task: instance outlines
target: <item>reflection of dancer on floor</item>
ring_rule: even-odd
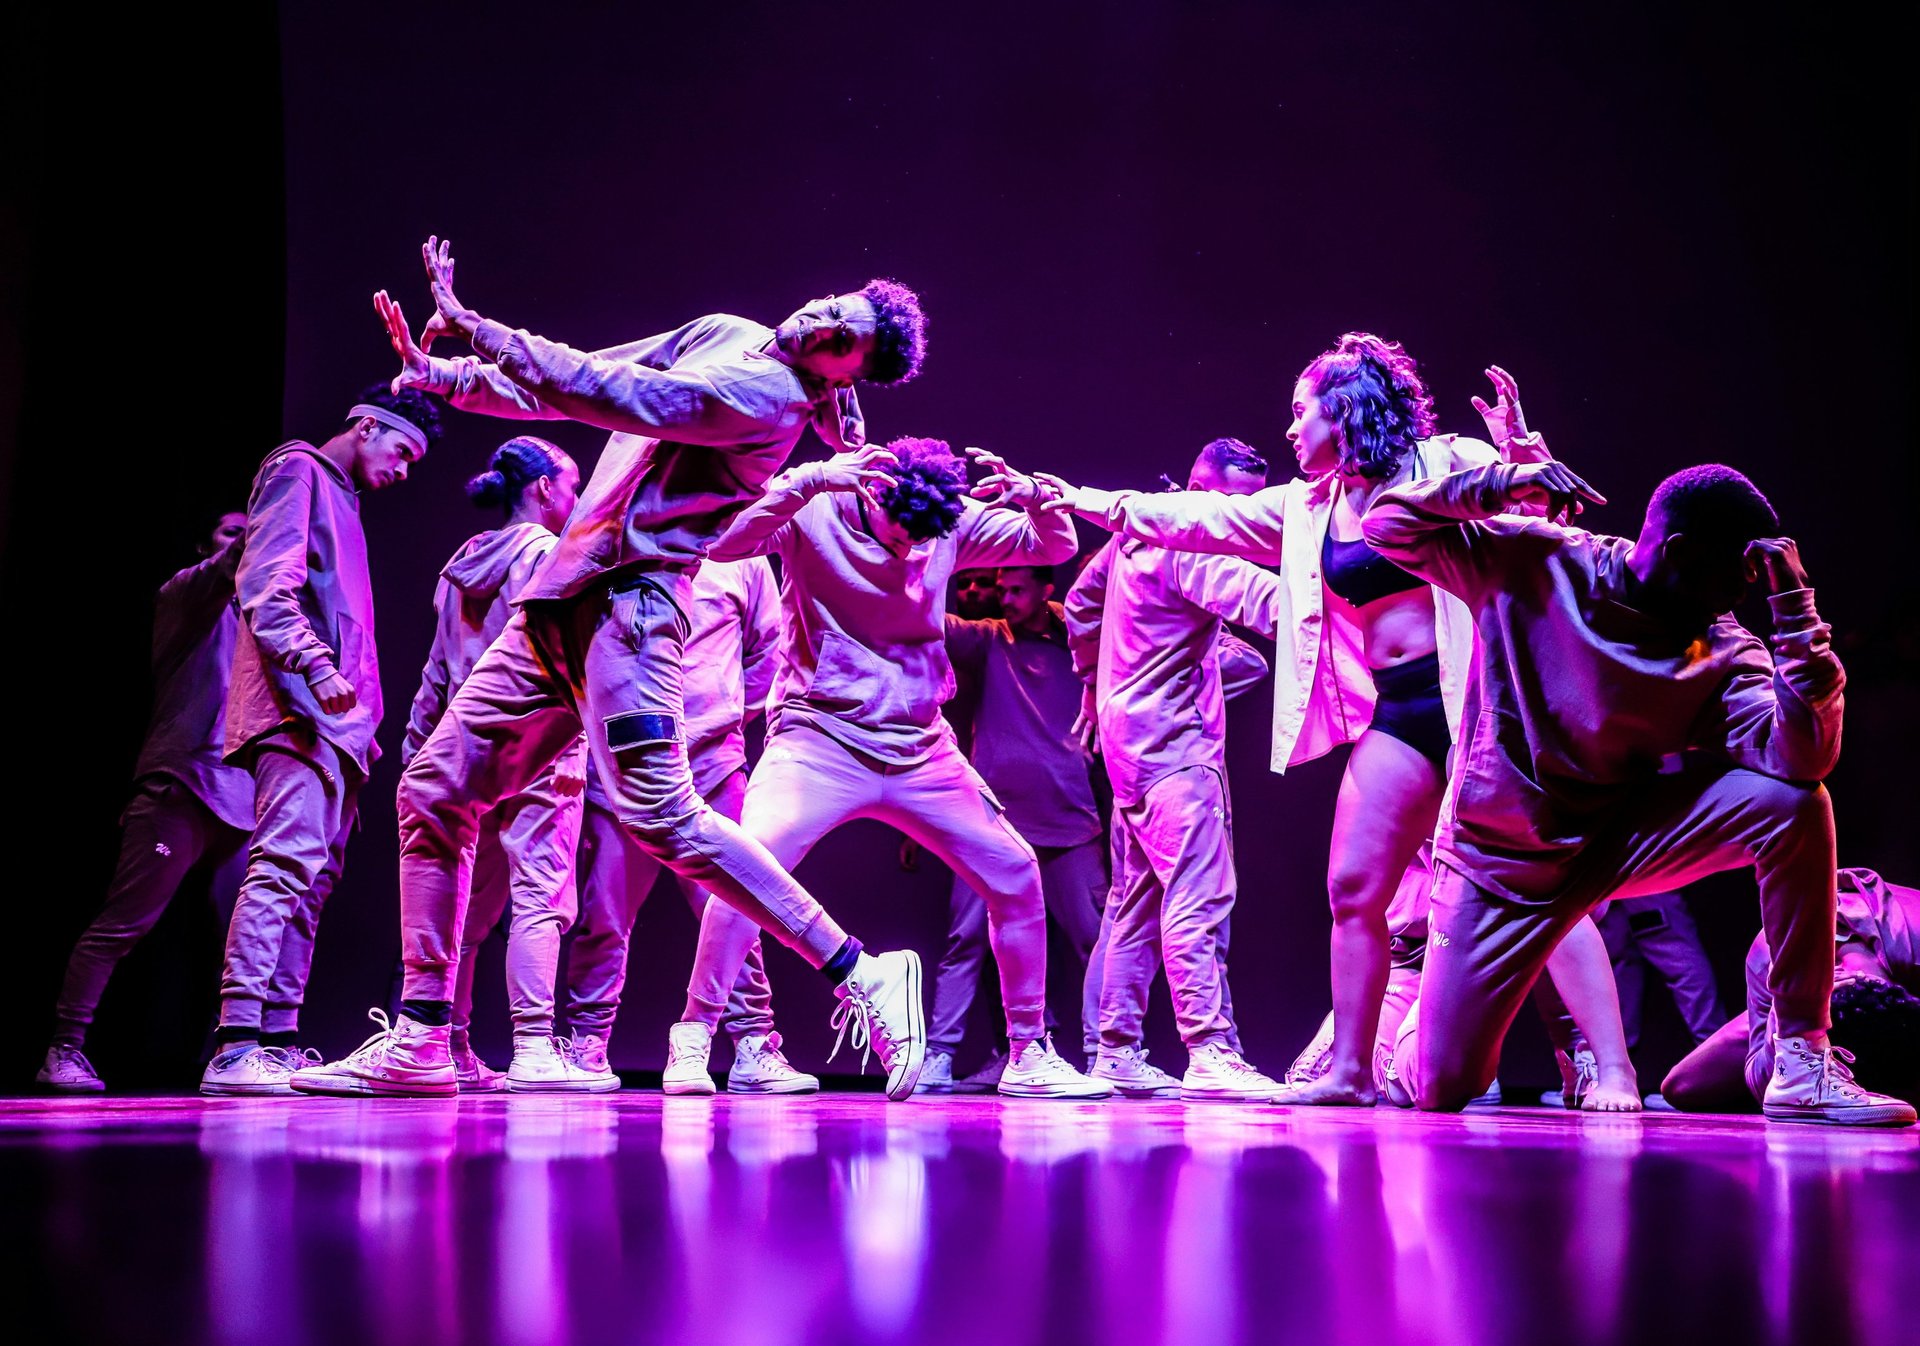
[[[376,297],[404,366],[397,382],[445,390],[458,407],[515,419],[575,419],[614,432],[560,542],[521,595],[521,609],[478,663],[399,785],[403,953],[406,975],[400,1020],[337,1066],[303,1074],[302,1087],[324,1092],[443,1095],[457,1087],[447,1048],[466,894],[461,861],[487,809],[533,782],[586,729],[591,760],[622,823],[666,866],[749,913],[823,972],[890,1068],[890,1091],[904,1097],[924,1046],[915,955],[868,956],[768,854],[697,795],[682,743],[684,608],[693,570],[736,513],[756,500],[811,423],[834,446],[858,446],[863,436],[853,382],[900,383],[917,373],[924,350],[924,322],[913,292],[885,280],[805,306],[775,330],[734,316],[711,315],[659,336],[591,354],[483,319],[456,299],[449,249],[431,240],[423,252],[438,311],[428,329],[461,333],[483,358],[432,360],[415,346],[396,305]]]
[[[766,560],[755,558],[736,562],[705,561],[691,584],[685,659],[685,735],[690,772],[702,798],[729,820],[739,821],[747,779],[745,724],[764,710],[780,634],[777,583]],[[580,852],[581,919],[568,953],[568,1018],[578,1059],[603,1069],[629,969],[630,948],[636,919],[663,869],[619,823],[595,777],[590,779]],[[727,1077],[730,1093],[815,1092],[820,1082],[788,1064],[774,1025],[771,990],[757,940],[729,994],[721,1024],[733,1039],[734,1057]],[[694,1065],[675,1064],[671,1054],[662,1089],[672,1094],[711,1094],[715,1089],[702,1052]],[[711,898],[697,886],[675,876],[697,922]]]
[[[1046,497],[1035,483],[992,455],[973,450],[990,473],[974,491],[1000,507],[965,499],[966,468],[943,441],[909,438],[869,452],[796,468],[777,479],[712,548],[716,558],[777,554],[781,561],[783,635],[770,699],[768,744],[749,781],[741,825],[784,866],[796,866],[825,834],[855,818],[877,818],[922,844],[984,896],[1013,1050],[999,1092],[1029,1096],[1090,1097],[1107,1094],[1057,1055],[1045,1030],[1045,905],[1035,852],[1008,822],[997,799],[961,753],[938,708],[954,688],[943,619],[948,579],[957,568],[1065,562],[1077,548],[1071,522],[1041,509]],[[734,910],[708,904],[682,1023],[674,1028],[674,1047],[701,1055],[758,931]]]
[[[1832,1038],[1865,1087],[1920,1103],[1920,890],[1888,883],[1870,869],[1842,869],[1838,875]],[[1779,1059],[1769,1026],[1774,1004],[1770,983],[1772,969],[1764,936],[1756,936],[1746,960],[1747,1007],[1674,1067],[1662,1085],[1663,1096],[1679,1110],[1691,1112],[1753,1112],[1760,1105]]]
[[[554,997],[560,944],[577,910],[572,869],[586,767],[584,741],[579,741],[547,770],[485,814],[470,863],[472,878],[453,999],[450,1050],[461,1091],[603,1091],[620,1087],[612,1072],[586,1070],[554,1039]],[[416,757],[468,675],[511,617],[514,603],[554,544],[576,502],[580,476],[574,461],[555,445],[529,435],[505,442],[467,489],[476,505],[504,513],[504,525],[469,538],[442,569],[435,596],[436,629],[402,745],[402,771]],[[469,1033],[478,948],[510,906],[506,975],[513,1028],[513,1056],[506,1075],[488,1068],[471,1049]]]
[[[1839,754],[1844,679],[1792,540],[1780,537],[1773,508],[1746,477],[1720,465],[1687,468],[1656,490],[1637,540],[1601,536],[1552,522],[1602,498],[1561,463],[1543,462],[1483,466],[1387,491],[1363,520],[1366,540],[1391,561],[1456,594],[1473,613],[1477,645],[1465,741],[1434,844],[1439,871],[1419,1003],[1395,1049],[1395,1069],[1423,1109],[1456,1109],[1487,1086],[1512,1017],[1558,942],[1602,899],[1670,890],[1722,869],[1754,867],[1772,968],[1774,1072],[1765,1089],[1764,1113],[1782,1121],[1911,1124],[1913,1108],[1861,1089],[1828,1039],[1834,921],[1834,832],[1830,800],[1820,784]],[[1729,614],[1758,578],[1766,582],[1775,626],[1772,653]],[[1513,517],[1513,508],[1545,503],[1547,519]]]
[[[1360,514],[1387,487],[1495,460],[1495,452],[1481,441],[1433,433],[1432,402],[1411,360],[1397,344],[1351,333],[1309,365],[1295,385],[1289,437],[1303,477],[1248,495],[1078,492],[1078,512],[1126,535],[1173,548],[1241,556],[1279,566],[1285,589],[1279,612],[1282,650],[1276,662],[1272,764],[1279,772],[1354,741],[1339,792],[1329,858],[1334,1038],[1329,1065],[1319,1079],[1287,1090],[1288,1103],[1371,1105],[1378,1093],[1371,1060],[1392,958],[1387,909],[1410,863],[1433,832],[1470,667],[1473,626],[1463,605],[1373,553],[1360,534]],[[1584,1102],[1596,1110],[1636,1109],[1641,1105],[1622,1036],[1611,973],[1597,932],[1588,924],[1555,959],[1555,981],[1589,1032],[1602,1069]],[[1503,457],[1545,458],[1545,442],[1526,431],[1512,379],[1495,369],[1496,404],[1476,401]],[[1570,1040],[1555,1045],[1574,1056],[1583,1044]]]
[[[228,927],[216,1053],[202,1077],[201,1091],[213,1094],[289,1094],[291,1072],[308,1059],[295,1043],[320,912],[341,871],[360,789],[380,751],[375,738],[382,710],[371,579],[361,516],[361,494],[402,482],[440,434],[440,407],[422,393],[375,386],[362,394],[342,430],[317,447],[295,440],[273,451],[255,476],[235,585],[243,621],[236,641],[226,724],[227,758],[253,772],[255,824],[249,843],[248,868]]]
[[[1106,910],[1098,1011],[1099,1039],[1094,1075],[1129,1096],[1166,1096],[1176,1087],[1172,1076],[1147,1062],[1141,1042],[1148,992],[1157,964],[1164,963],[1178,1028],[1190,1059],[1178,1091],[1189,1098],[1265,1099],[1279,1087],[1239,1055],[1227,992],[1226,931],[1236,893],[1231,810],[1224,751],[1225,707],[1218,653],[1223,621],[1272,635],[1282,596],[1278,577],[1241,559],[1172,552],[1125,536],[1111,541],[1091,560],[1068,595],[1067,610],[1075,667],[1086,684],[1086,706],[1113,786],[1115,871]],[[1219,438],[1203,447],[1190,469],[1189,493],[1245,495],[1264,486],[1267,462],[1241,441]]]
[[[74,945],[60,993],[52,1042],[36,1081],[59,1091],[96,1092],[105,1088],[84,1053],[87,1032],[116,965],[154,926],[189,873],[204,864],[214,872],[213,894],[216,911],[230,913],[239,876],[229,872],[240,858],[253,822],[253,786],[245,770],[223,764],[226,709],[232,652],[239,626],[234,580],[247,520],[243,513],[222,514],[197,563],[178,572],[161,587],[155,600],[152,654],[154,703],[135,772],[134,795],[121,819],[122,835],[118,861],[104,906]]]

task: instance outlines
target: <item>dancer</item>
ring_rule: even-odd
[[[1415,480],[1495,459],[1495,447],[1457,435],[1434,435],[1432,401],[1411,359],[1398,344],[1352,332],[1309,365],[1295,384],[1288,437],[1303,477],[1252,494],[1077,492],[1063,483],[1063,505],[1130,537],[1181,550],[1237,555],[1280,566],[1285,588],[1278,615],[1285,648],[1277,661],[1272,766],[1278,772],[1354,742],[1343,774],[1329,854],[1334,1040],[1324,1075],[1286,1090],[1286,1103],[1370,1106],[1379,1094],[1372,1058],[1393,955],[1387,910],[1420,846],[1432,837],[1465,693],[1472,646],[1472,625],[1463,605],[1370,553],[1359,533],[1359,515],[1392,482]],[[1641,1106],[1603,943],[1588,922],[1554,958],[1554,979],[1593,1041],[1599,1077],[1584,1087],[1583,1106],[1596,1110],[1636,1110]],[[1501,457],[1546,458],[1542,437],[1527,431],[1512,377],[1493,366],[1496,404],[1474,399]],[[1562,1035],[1555,1045],[1571,1072],[1586,1042]]]
[[[1456,1109],[1487,1085],[1513,1014],[1559,939],[1602,899],[1668,890],[1720,870],[1754,866],[1768,949],[1775,1067],[1764,1092],[1764,1114],[1785,1121],[1904,1125],[1915,1121],[1910,1105],[1861,1089],[1828,1039],[1834,921],[1834,828],[1823,779],[1839,755],[1844,680],[1798,554],[1764,495],[1740,472],[1712,464],[1673,474],[1653,493],[1637,540],[1592,534],[1554,523],[1604,499],[1562,463],[1491,464],[1392,489],[1376,500],[1362,524],[1367,542],[1389,560],[1458,596],[1473,614],[1477,643],[1464,746],[1435,839],[1437,878],[1420,1002],[1395,1047],[1395,1069],[1421,1108]],[[1752,581],[1765,578],[1775,627],[1772,653],[1729,615]],[[1546,504],[1546,520],[1504,516],[1526,503]]]
[[[403,365],[398,385],[444,390],[459,408],[517,418],[573,418],[614,432],[559,543],[521,595],[521,609],[482,658],[401,780],[399,793],[404,981],[401,1017],[337,1065],[305,1073],[301,1087],[318,1092],[443,1095],[457,1087],[447,1048],[466,894],[460,864],[488,807],[528,786],[585,728],[593,766],[619,819],[661,863],[760,920],[833,981],[858,1038],[867,1034],[888,1070],[890,1097],[910,1094],[924,1047],[916,954],[867,955],[770,856],[697,795],[682,744],[684,612],[693,569],[736,513],[757,499],[810,423],[835,447],[858,449],[863,439],[854,381],[899,384],[915,375],[924,355],[924,321],[915,294],[890,280],[810,303],[775,329],[725,314],[698,318],[671,333],[591,354],[483,319],[454,295],[451,249],[432,238],[422,251],[438,311],[427,330],[459,332],[485,358],[433,359],[414,343],[399,309],[383,292],[375,299]],[[858,452],[839,471],[868,473]]]
[[[1036,850],[1048,918],[1071,955],[1075,984],[1082,986],[1081,1033],[1089,1061],[1096,1041],[1098,978],[1088,978],[1088,960],[1100,933],[1100,911],[1108,881],[1105,836],[1094,793],[1089,756],[1076,731],[1081,685],[1073,667],[1064,615],[1054,596],[1052,566],[1004,566],[994,573],[1003,617],[971,620],[948,614],[945,643],[957,679],[977,687],[979,702],[967,758],[1005,807],[1008,822]],[[947,1092],[953,1087],[952,1061],[961,1041],[987,955],[987,908],[980,894],[956,874],[951,891],[947,943],[937,972],[922,1092]]]
[[[1888,883],[1872,870],[1853,868],[1838,871],[1831,1029],[1835,1052],[1856,1069],[1862,1084],[1914,1103],[1920,1101],[1920,890]],[[1770,986],[1772,966],[1763,934],[1754,939],[1745,963],[1747,1006],[1674,1067],[1662,1084],[1662,1096],[1678,1110],[1690,1112],[1750,1112],[1758,1110],[1779,1060],[1771,1029],[1774,999]]]
[[[820,838],[847,821],[869,816],[894,826],[932,852],[985,897],[1012,1052],[998,1091],[1019,1096],[1096,1097],[1110,1093],[1059,1058],[1045,1029],[1045,904],[1036,854],[1008,821],[1002,803],[960,752],[938,708],[954,685],[945,643],[944,608],[949,576],[958,568],[1064,562],[1077,547],[1070,522],[1040,509],[1045,497],[1035,482],[990,453],[969,449],[989,473],[965,500],[965,466],[943,441],[903,437],[884,450],[887,480],[873,484],[832,464],[804,464],[773,480],[762,500],[742,512],[712,550],[716,558],[779,555],[784,628],[770,702],[768,745],[748,784],[741,825],[785,867],[797,865]],[[701,1059],[756,930],[737,911],[710,903],[705,914],[684,1017],[671,1034],[672,1060]]]
[[[1195,1099],[1264,1100],[1280,1087],[1238,1053],[1226,992],[1225,928],[1237,892],[1224,750],[1225,712],[1218,653],[1223,620],[1272,635],[1282,599],[1279,577],[1239,559],[1168,551],[1131,539],[1114,539],[1090,561],[1067,596],[1066,613],[1074,666],[1085,684],[1114,796],[1115,868],[1107,908],[1094,1075],[1127,1096],[1168,1096],[1173,1077],[1148,1063],[1141,1045],[1143,1021],[1157,954],[1163,959],[1177,1024],[1190,1058],[1179,1095]],[[1215,439],[1200,450],[1188,478],[1189,491],[1246,494],[1265,486],[1267,462],[1238,439]]]
[[[99,1092],[105,1087],[84,1052],[87,1032],[116,965],[154,926],[189,873],[204,863],[214,871],[214,905],[224,915],[230,911],[239,876],[227,873],[242,854],[253,820],[253,786],[245,770],[223,763],[226,710],[232,654],[239,621],[235,600],[235,574],[245,533],[245,514],[222,513],[196,564],[179,571],[161,587],[156,598],[151,661],[155,700],[135,772],[134,794],[121,819],[121,846],[105,905],[76,942],[62,983],[52,1040],[36,1082],[62,1092]]]
[[[420,392],[375,385],[349,411],[346,427],[319,446],[293,440],[270,454],[255,478],[236,583],[242,622],[235,648],[226,726],[227,760],[252,770],[256,821],[249,844],[248,869],[229,925],[216,1053],[202,1077],[201,1091],[210,1094],[287,1094],[293,1067],[305,1059],[294,1044],[318,917],[343,861],[359,791],[380,751],[374,738],[382,713],[372,594],[358,494],[402,483],[441,433],[439,405]]]
[[[1649,968],[1666,986],[1695,1045],[1704,1042],[1726,1019],[1712,970],[1695,921],[1682,894],[1669,892],[1607,902],[1595,918],[1614,968],[1626,1040],[1630,1050],[1638,1045]]]
[[[557,758],[552,768],[486,813],[470,859],[472,895],[463,929],[449,1046],[460,1091],[606,1091],[620,1088],[618,1077],[606,1067],[590,1068],[554,1037],[554,996],[561,942],[577,911],[572,862],[579,832],[586,767],[584,739]],[[478,507],[501,510],[504,524],[467,540],[443,568],[435,594],[436,630],[402,745],[402,771],[417,756],[463,682],[512,615],[512,605],[555,543],[578,498],[580,469],[560,447],[531,435],[504,442],[492,455],[488,470],[469,481],[466,492]],[[478,947],[510,907],[506,976],[513,1027],[513,1053],[507,1073],[495,1072],[473,1053],[469,1033]]]
[[[746,788],[745,724],[764,710],[779,636],[777,584],[768,563],[757,558],[739,562],[704,561],[693,581],[687,619],[685,706],[687,753],[696,791],[722,816],[738,822]],[[624,990],[633,926],[661,871],[660,862],[640,847],[614,814],[596,778],[590,778],[580,850],[581,918],[568,954],[568,1016],[575,1057],[590,1068],[606,1069],[608,1045]],[[734,1056],[727,1076],[730,1093],[792,1093],[817,1091],[819,1080],[792,1067],[781,1051],[760,944],[756,941],[730,992],[722,1023],[733,1040]],[[669,1073],[661,1083],[670,1094],[712,1094],[714,1083],[703,1067]],[[678,881],[698,921],[710,898],[684,879]]]

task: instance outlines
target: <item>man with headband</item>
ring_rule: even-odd
[[[646,853],[766,927],[834,982],[842,1013],[888,1066],[890,1096],[910,1094],[925,1050],[917,956],[909,951],[869,956],[762,847],[698,796],[687,760],[682,672],[692,576],[715,539],[742,509],[759,499],[810,424],[840,455],[835,469],[860,481],[884,477],[867,452],[853,383],[899,384],[917,373],[924,351],[924,321],[914,292],[885,279],[805,305],[775,329],[733,315],[711,314],[654,337],[599,352],[583,351],[484,319],[455,298],[449,248],[435,238],[423,250],[437,311],[426,330],[465,336],[480,358],[431,359],[413,341],[398,309],[384,293],[375,298],[404,367],[395,385],[445,392],[459,409],[517,419],[571,419],[613,432],[558,544],[520,596],[521,609],[477,665],[406,772],[398,789],[404,982],[400,1019],[341,1062],[298,1073],[294,1087],[319,1094],[444,1095],[456,1087],[447,1042],[467,884],[461,859],[488,808],[529,781],[582,732],[612,810]]]
[[[241,614],[226,722],[227,761],[253,771],[255,820],[244,879],[228,930],[215,1054],[202,1079],[201,1092],[212,1094],[290,1094],[289,1077],[305,1060],[294,1045],[319,912],[339,872],[359,790],[376,759],[381,700],[371,587],[359,495],[404,481],[441,432],[439,405],[423,393],[374,386],[350,408],[344,429],[317,447],[296,439],[273,451],[254,478],[236,584]]]

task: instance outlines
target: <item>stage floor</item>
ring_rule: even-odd
[[[1920,1133],[1766,1126],[1757,1119],[1595,1118],[1509,1108],[1450,1117],[1170,1103],[1053,1104],[970,1097],[887,1106],[877,1095],[697,1100],[631,1092],[614,1096],[390,1102],[168,1098],[0,1100],[0,1229],[15,1324],[50,1315],[53,1341],[168,1343],[707,1343],[1340,1343],[1583,1344],[1621,1341],[1891,1343],[1920,1339]]]

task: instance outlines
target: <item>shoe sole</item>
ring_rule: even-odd
[[[712,1096],[718,1091],[710,1077],[701,1082],[687,1081],[668,1082],[662,1081],[662,1093],[670,1096]]]
[[[1845,1109],[1830,1109],[1792,1105],[1763,1105],[1763,1113],[1767,1119],[1775,1121],[1814,1124],[1895,1127],[1910,1126],[1916,1124],[1916,1113],[1912,1108],[1883,1105]]]
[[[210,1085],[202,1084],[199,1088],[200,1093],[207,1096],[222,1097],[274,1096],[286,1096],[294,1092],[290,1085]]]
[[[908,1035],[905,1061],[889,1073],[886,1097],[891,1101],[902,1101],[912,1096],[917,1086],[925,1059],[925,1029],[921,994],[922,966],[918,953],[906,949],[907,969],[907,992],[909,1008]]]
[[[1182,1085],[1181,1098],[1187,1101],[1232,1102],[1251,1103],[1267,1103],[1272,1100],[1276,1091],[1272,1089],[1252,1092],[1207,1090],[1201,1090]]]
[[[457,1091],[462,1094],[482,1094],[505,1091],[506,1087],[504,1077],[500,1080],[483,1084],[478,1082],[470,1083],[462,1081],[457,1083]]]
[[[729,1079],[726,1092],[745,1095],[792,1095],[814,1093],[821,1089],[818,1080],[798,1081],[784,1081],[767,1084],[737,1084]]]
[[[617,1091],[623,1086],[617,1077],[610,1081],[558,1082],[530,1082],[516,1081],[510,1078],[505,1082],[504,1091],[518,1093],[601,1093]]]
[[[1179,1099],[1182,1095],[1182,1089],[1179,1085],[1161,1086],[1128,1086],[1112,1082],[1112,1089],[1118,1096],[1130,1099]]]
[[[1064,1089],[1051,1086],[1008,1085],[1004,1083],[996,1091],[1001,1097],[1008,1097],[1081,1101],[1091,1101],[1113,1097],[1115,1091],[1109,1087],[1100,1088],[1096,1091],[1088,1091],[1076,1086],[1070,1086]]]
[[[458,1081],[440,1082],[409,1082],[377,1081],[355,1076],[292,1082],[292,1091],[300,1094],[331,1097],[450,1097],[459,1094]]]
[[[105,1083],[85,1084],[62,1084],[44,1080],[37,1080],[36,1084],[39,1088],[55,1094],[96,1094],[105,1092]]]

